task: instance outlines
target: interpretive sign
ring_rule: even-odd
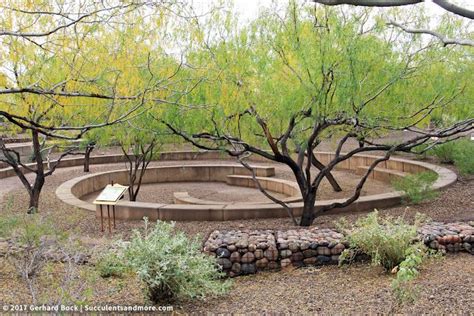
[[[128,186],[123,186],[119,184],[110,185],[109,183],[96,198],[94,202],[92,203],[97,204],[114,204],[123,196],[125,192],[128,188]]]

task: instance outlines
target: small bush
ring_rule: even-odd
[[[416,153],[415,159],[423,160],[426,159],[429,151],[428,149],[427,151],[428,145],[424,143],[413,148],[412,151],[415,155]]]
[[[458,148],[457,142],[453,141],[445,143],[433,147],[429,152],[435,156],[439,158],[442,163],[446,163],[450,164],[454,163],[454,157],[457,146]]]
[[[10,235],[15,228],[18,224],[19,222],[19,218],[17,217],[12,217],[6,216],[4,217],[0,217],[0,237],[10,237]]]
[[[124,258],[120,258],[117,253],[111,252],[100,258],[98,263],[96,267],[101,277],[105,278],[112,277],[122,277],[128,269]]]
[[[200,244],[197,239],[189,240],[183,232],[174,230],[174,223],[169,223],[158,221],[153,230],[149,231],[147,219],[145,222],[145,234],[135,231],[130,244],[124,248],[124,253],[127,265],[138,274],[139,278],[146,284],[148,296],[154,303],[175,298],[204,298],[209,295],[216,295],[225,293],[229,287],[231,281],[224,281],[218,280],[224,275],[219,270],[216,259],[202,253]]]
[[[396,180],[392,182],[392,184],[396,190],[405,192],[405,201],[417,204],[427,200],[430,200],[438,196],[438,192],[432,189],[433,184],[437,178],[437,174],[430,172],[423,172],[421,173],[408,175],[402,178]]]
[[[411,283],[419,274],[418,270],[422,263],[425,256],[425,252],[421,249],[417,249],[417,251],[414,251],[409,255],[400,263],[398,271],[395,279],[393,280],[391,285],[393,294],[398,302],[399,303],[413,302],[416,298],[417,294],[416,288],[413,287]]]
[[[360,219],[352,226],[343,223],[339,223],[339,228],[346,232],[347,239],[351,248],[343,252],[340,259],[341,262],[352,261],[352,256],[355,252],[366,254],[370,256],[373,264],[381,265],[388,271],[397,266],[421,247],[421,243],[413,243],[417,236],[417,230],[422,220],[418,218],[413,225],[409,224],[401,217],[394,219],[390,217],[383,219],[379,219],[378,212],[374,211],[365,217]]]
[[[459,172],[463,175],[469,175],[474,174],[474,142],[468,139],[464,139],[456,142],[457,146],[456,147],[454,155],[454,162],[455,166],[459,169]]]

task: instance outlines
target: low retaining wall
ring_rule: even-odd
[[[200,151],[196,152],[192,151],[176,151],[174,152],[164,152],[157,156],[156,161],[169,161],[192,160],[210,160],[229,159],[229,155],[218,152]],[[91,156],[89,161],[90,165],[110,164],[128,162],[126,156],[122,154],[113,154],[111,155],[105,155]],[[73,157],[62,159],[57,168],[63,168],[81,166],[84,164],[84,157]],[[0,169],[0,179],[15,176],[15,173],[11,167]],[[25,164],[34,169],[35,163]],[[43,165],[47,170],[48,166],[46,161]],[[263,159],[252,159],[255,161],[260,161]],[[56,160],[51,160],[51,164],[56,162]],[[28,170],[22,170],[27,174]]]
[[[223,205],[210,206],[204,205],[185,205],[150,203],[140,202],[119,201],[116,205],[116,219],[139,220],[146,216],[151,220],[221,220],[232,219],[239,215],[235,213],[245,212],[247,206]],[[225,182],[228,175],[245,175],[251,173],[241,165],[231,164],[220,164],[210,165],[165,166],[148,168],[142,180],[142,184],[153,183],[202,181],[210,181]],[[116,170],[88,175],[67,181],[57,188],[56,193],[61,200],[68,204],[87,209],[96,211],[96,215],[100,218],[100,207],[80,199],[85,195],[98,191],[111,182],[128,183],[128,170]],[[256,176],[263,177],[273,176],[275,172],[273,167],[254,166]]]
[[[337,264],[341,253],[348,247],[343,234],[331,229],[320,229],[315,227],[310,229],[278,230],[247,230],[213,231],[203,245],[203,252],[216,258],[221,268],[227,275],[232,277],[240,275],[251,274],[266,270],[276,270],[289,266],[299,267],[306,266]],[[474,225],[466,223],[432,223],[422,227],[419,231],[419,238],[424,241],[426,246],[433,249],[450,252],[466,251],[474,255]]]
[[[120,201],[117,205],[117,218],[130,220],[137,219],[147,216],[151,219],[174,220],[180,221],[185,220],[226,220],[287,217],[288,215],[285,209],[278,204],[270,203],[235,203],[221,204],[217,203],[207,204],[164,204]],[[111,179],[111,173],[116,175],[117,171],[93,174],[73,179],[59,186],[56,193],[59,198],[70,205],[96,212],[96,207],[90,203],[80,200],[81,196],[99,190],[112,181],[127,184],[126,171],[119,171],[120,175]],[[372,172],[370,176],[377,180],[388,181],[393,177],[402,176],[406,174],[427,171],[437,172],[438,178],[433,185],[433,189],[441,189],[450,185],[457,180],[456,174],[449,169],[423,162],[393,158],[381,163],[377,169]],[[333,210],[333,212],[349,212],[370,210],[376,208],[384,208],[400,204],[402,196],[402,192],[392,192],[373,195],[363,196],[347,207]],[[217,152],[169,152],[160,154],[160,160],[200,160],[229,158],[225,155]],[[366,168],[379,156],[356,155],[340,163],[337,169],[344,169],[356,172]],[[207,181],[198,173],[190,173],[194,178],[184,181],[179,174],[168,174],[163,181],[158,178],[158,174],[153,174],[154,171],[149,171],[154,182]],[[104,163],[113,163],[124,161],[125,157],[121,155],[112,155],[108,156],[91,157],[91,164]],[[250,177],[228,177],[232,173],[226,173],[225,176],[215,181],[233,181],[251,186]],[[302,215],[303,204],[297,196],[295,200],[289,202],[288,206],[292,209],[294,216]],[[319,152],[315,154],[322,163],[327,164],[335,154],[326,152]],[[343,199],[334,199],[332,200],[320,200],[315,203],[316,210],[329,204],[346,201]],[[60,167],[79,165],[84,160],[75,158],[62,161]],[[260,157],[253,157],[255,161],[267,161]],[[296,183],[291,190],[291,195],[295,193]],[[258,173],[257,176],[267,176]],[[0,179],[2,173],[0,169]]]

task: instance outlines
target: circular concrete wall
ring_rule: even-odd
[[[278,204],[270,203],[216,203],[212,201],[208,204],[194,200],[195,203],[179,204],[163,204],[139,202],[119,201],[116,206],[116,218],[121,219],[141,219],[146,216],[153,220],[227,220],[261,218],[288,217],[286,210]],[[192,165],[187,166],[172,166],[151,168],[145,173],[144,183],[195,181],[213,181],[232,182],[236,185],[253,186],[248,170],[239,165]],[[88,175],[70,180],[61,185],[56,192],[59,198],[70,205],[94,211],[99,215],[98,207],[80,199],[80,197],[99,190],[112,181],[119,183],[128,183],[126,170],[119,170]],[[393,158],[382,163],[369,175],[377,180],[388,182],[395,178],[402,177],[409,173],[432,171],[438,173],[438,178],[432,187],[436,189],[441,189],[455,182],[457,178],[456,174],[448,169],[428,163],[403,159]],[[283,193],[290,196],[287,201],[295,216],[300,216],[303,207],[296,184],[289,181],[281,180],[289,183],[282,185],[276,181],[269,181],[269,176],[273,176],[274,170],[270,167],[256,167],[257,176],[268,179],[261,179],[264,186],[267,190]],[[333,211],[358,211],[391,206],[401,203],[402,192],[391,192],[375,195],[363,196],[347,207]],[[338,169],[344,169],[351,170],[357,173],[364,173],[372,162],[379,157],[366,155],[356,155],[338,165]],[[224,158],[221,153],[207,152],[171,152],[160,155],[160,160],[183,160]],[[320,152],[315,154],[322,163],[328,163],[333,157],[334,153]],[[343,202],[344,199],[316,201],[315,209],[336,202]],[[112,155],[108,161],[110,163],[123,161],[124,157],[119,155]],[[264,159],[254,159],[260,162]],[[99,159],[104,160],[104,156]]]

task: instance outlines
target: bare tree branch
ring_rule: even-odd
[[[426,0],[313,0],[314,2],[326,5],[334,6],[339,5],[352,5],[356,6],[377,7],[391,7],[411,5],[426,2]],[[470,19],[474,19],[474,11],[456,5],[448,1],[444,0],[432,0],[432,2],[441,7],[447,11],[466,18]]]
[[[426,29],[417,29],[409,28],[401,24],[394,21],[390,21],[387,25],[391,25],[399,28],[403,30],[404,32],[414,34],[426,34],[431,35],[437,38],[442,42],[443,46],[452,45],[474,46],[474,41],[467,39],[461,39],[449,38],[441,34],[441,33]]]
[[[424,0],[313,0],[314,2],[322,4],[331,6],[347,4],[348,5],[360,6],[377,7],[389,7],[400,6],[411,5],[424,2]]]
[[[433,0],[431,1],[446,10],[450,12],[469,19],[474,19],[474,11],[458,6],[445,0]]]

